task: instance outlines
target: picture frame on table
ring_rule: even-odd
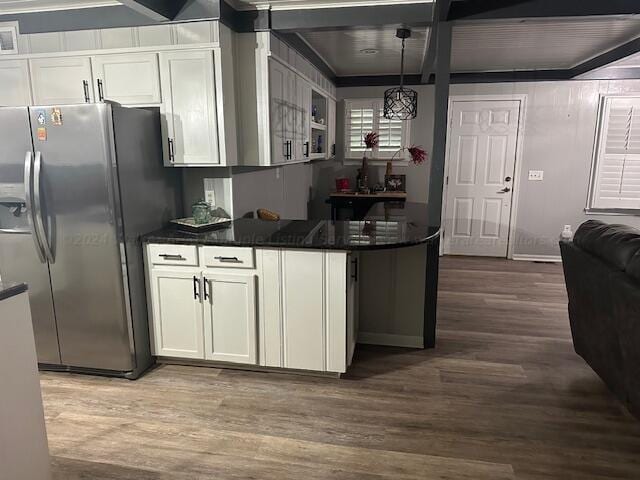
[[[389,192],[406,192],[406,175],[392,174],[385,176],[385,190]]]

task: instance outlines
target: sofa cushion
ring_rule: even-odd
[[[613,266],[619,270],[625,271],[629,262],[640,250],[640,231],[629,226],[617,224],[609,224],[596,220],[588,220],[579,227],[574,237],[574,244],[580,248],[600,258]]]

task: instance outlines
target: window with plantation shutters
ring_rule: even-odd
[[[630,96],[607,96],[602,99],[597,142],[591,189],[590,207],[598,209],[640,209],[640,97]]]
[[[409,121],[390,120],[383,117],[383,101],[379,99],[360,99],[356,100],[345,100],[345,158],[352,159],[361,159],[365,151],[364,136],[371,131],[379,133],[379,145],[371,152],[367,154],[370,159],[380,159],[389,160],[401,148],[408,145]],[[394,160],[406,160],[406,155],[398,154]]]

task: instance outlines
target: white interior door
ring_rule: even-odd
[[[454,101],[450,112],[451,124],[449,135],[447,186],[444,226],[444,254],[507,257],[510,215],[513,195],[513,184],[520,109],[520,100],[503,101]]]

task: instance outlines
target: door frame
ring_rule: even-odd
[[[473,94],[471,95],[450,95],[448,103],[448,121],[446,143],[444,173],[445,175],[443,188],[441,218],[445,218],[447,203],[448,184],[446,180],[449,176],[452,123],[452,110],[455,102],[506,101],[520,101],[518,125],[518,131],[516,141],[516,151],[513,178],[513,190],[509,223],[507,251],[506,259],[513,259],[514,237],[516,226],[517,211],[521,180],[521,169],[523,161],[523,146],[528,94],[499,94],[495,95],[491,94]],[[441,228],[440,241],[440,256],[444,255],[444,232]]]

